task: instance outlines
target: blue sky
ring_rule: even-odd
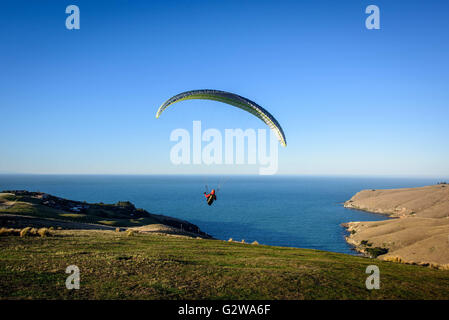
[[[253,100],[268,109],[280,121],[287,137],[288,147],[279,149],[279,174],[350,175],[449,176],[449,147],[448,130],[449,108],[448,1],[207,1],[2,1],[0,9],[0,173],[95,173],[100,174],[257,173],[257,166],[173,166],[168,157],[174,143],[169,141],[170,132],[176,128],[192,128],[192,120],[201,120],[204,128],[265,128],[261,121],[236,109],[212,102],[190,101],[169,110],[158,120],[154,117],[159,105],[172,95],[191,89],[210,88],[234,92]],[[379,5],[381,17],[381,30],[365,29],[365,8],[370,4]],[[66,5],[78,4],[81,14],[81,30],[65,29]]]

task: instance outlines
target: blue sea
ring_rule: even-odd
[[[62,197],[82,201],[112,203],[122,200],[128,200],[152,213],[162,214],[187,220],[197,225],[205,232],[219,239],[227,240],[231,238],[239,241],[243,239],[247,242],[257,241],[261,244],[307,248],[346,253],[355,253],[344,239],[346,231],[340,224],[344,222],[382,220],[387,218],[375,214],[343,208],[342,203],[362,189],[379,189],[423,186],[439,182],[433,179],[376,178],[287,176],[222,176],[149,176],[55,175],[0,175],[0,190],[11,189],[22,189],[45,192]],[[209,188],[220,186],[217,196],[217,201],[211,206],[207,205],[203,194],[206,183]]]

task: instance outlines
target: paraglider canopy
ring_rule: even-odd
[[[286,147],[286,139],[283,130],[278,122],[268,111],[249,99],[243,97],[233,93],[218,90],[204,89],[199,90],[195,90],[183,92],[172,97],[162,104],[157,111],[156,118],[158,118],[167,107],[177,102],[185,100],[196,99],[212,100],[221,102],[226,104],[231,105],[246,111],[256,116],[269,126],[278,139],[282,146]]]

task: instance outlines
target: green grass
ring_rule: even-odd
[[[127,237],[125,233],[118,233],[110,231],[56,231],[55,236],[47,238],[22,238],[15,236],[0,236],[0,298],[5,299],[200,299],[447,299],[449,290],[449,271],[435,270],[430,268],[393,263],[348,255],[314,250],[275,247],[178,237],[144,234]],[[65,285],[65,267],[76,264],[81,270],[81,290],[66,290]],[[369,290],[365,289],[366,266],[376,264],[380,268],[381,290]]]

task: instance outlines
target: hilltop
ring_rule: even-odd
[[[392,218],[384,221],[364,222],[352,222],[345,224],[350,234],[347,238],[348,242],[356,246],[357,250],[373,255],[385,260],[424,265],[430,265],[440,268],[449,268],[449,185],[445,183],[417,188],[411,188],[380,190],[363,190],[344,203],[344,207],[382,214]]]
[[[449,270],[437,270],[430,268],[382,261],[363,257],[315,250],[269,246],[148,233],[136,233],[130,236],[125,232],[102,230],[54,230],[49,237],[26,237],[0,235],[0,299],[446,299],[449,291]],[[65,283],[67,276],[65,270],[71,264],[80,268],[81,281],[79,290],[66,290]],[[366,268],[373,264],[378,266],[380,271],[380,290],[367,290],[365,284],[367,277]]]

